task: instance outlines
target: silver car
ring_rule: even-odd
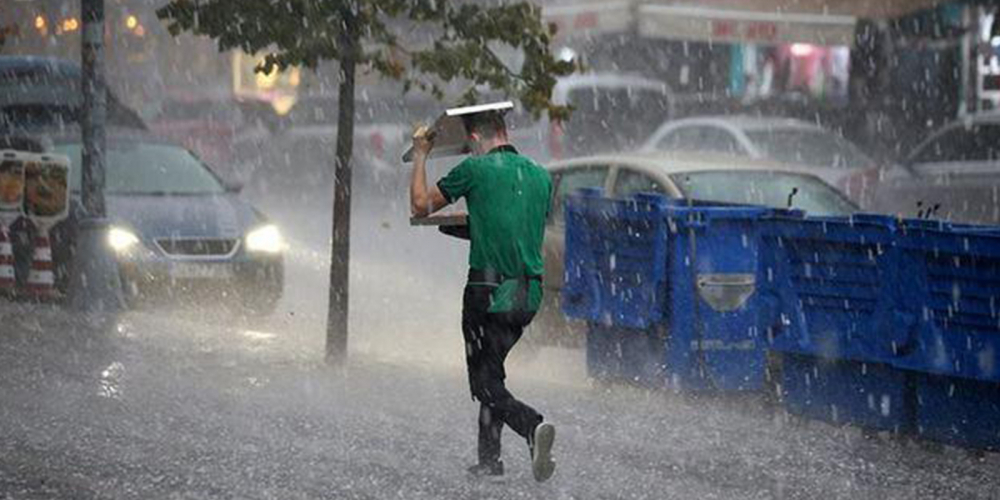
[[[747,158],[768,160],[808,168],[828,182],[837,186],[850,170],[875,167],[876,163],[846,139],[815,124],[797,119],[735,115],[731,116],[709,116],[685,118],[666,122],[647,140],[642,149],[648,151],[689,151],[727,154]]]

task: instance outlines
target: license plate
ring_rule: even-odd
[[[227,279],[232,277],[232,269],[228,264],[222,263],[215,264],[195,263],[175,263],[170,270],[170,276],[175,279]]]

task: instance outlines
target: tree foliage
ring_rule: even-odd
[[[267,55],[257,70],[268,72],[293,66],[315,67],[323,60],[343,61],[347,58],[386,77],[403,82],[405,89],[419,88],[443,97],[442,83],[457,80],[471,82],[463,100],[474,101],[477,97],[477,88],[488,87],[520,100],[523,106],[536,116],[546,111],[554,119],[566,118],[568,109],[551,104],[550,96],[557,77],[574,71],[572,63],[557,60],[551,53],[550,42],[556,29],[541,22],[541,8],[526,1],[514,3],[495,3],[443,0],[172,0],[157,12],[173,35],[186,31],[216,39],[220,50],[239,49],[252,54],[263,52]],[[507,66],[495,50],[499,46],[508,46],[523,53],[523,64],[517,71]],[[412,31],[431,30],[434,36],[432,43],[414,44]]]

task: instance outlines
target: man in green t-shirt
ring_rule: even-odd
[[[476,476],[503,475],[503,464],[500,460],[500,436],[504,423],[528,441],[534,476],[538,481],[548,480],[556,466],[550,455],[556,429],[534,409],[513,397],[505,386],[504,361],[537,311],[542,297],[543,262],[541,252],[545,223],[551,203],[552,184],[548,172],[509,144],[505,123],[500,112],[478,114],[464,120],[473,155],[461,162],[434,186],[427,188],[425,166],[434,141],[425,127],[418,128],[413,137],[414,168],[411,180],[411,214],[417,217],[426,216],[463,197],[467,203],[470,245],[468,282],[464,292],[462,322],[470,387],[474,399],[480,401],[478,452],[479,462],[468,470]]]

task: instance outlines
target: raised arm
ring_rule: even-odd
[[[428,188],[426,178],[426,162],[433,145],[433,138],[429,136],[428,128],[422,125],[413,133],[414,166],[411,178],[410,195],[410,203],[411,215],[415,217],[425,217],[439,210],[449,203],[436,185]]]

